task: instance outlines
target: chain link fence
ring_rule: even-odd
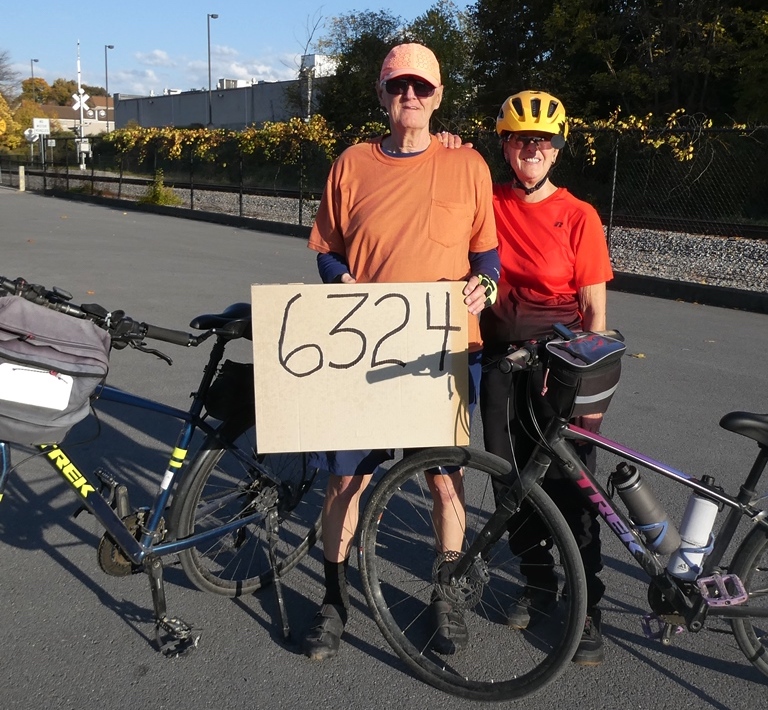
[[[572,130],[551,179],[596,207],[603,218],[609,242],[618,229],[635,228],[726,237],[768,237],[768,127],[760,127],[747,132],[732,130],[667,131],[662,135],[605,131],[591,134],[593,142],[579,129]],[[298,160],[288,161],[288,148],[270,154],[241,152],[234,141],[221,146],[213,162],[195,158],[191,150],[172,160],[158,149],[120,155],[110,143],[96,136],[89,143],[90,152],[82,162],[75,139],[57,139],[55,147],[47,149],[44,164],[37,150],[27,160],[0,156],[0,185],[18,185],[18,163],[26,164],[28,189],[63,189],[126,199],[138,199],[158,171],[162,171],[164,184],[174,189],[184,207],[271,219],[269,211],[259,207],[265,197],[276,197],[293,203],[285,218],[310,225],[331,163],[320,148],[308,143],[301,146]],[[498,137],[492,132],[483,132],[469,138],[489,164],[495,182],[509,180],[509,167],[504,163]],[[678,160],[668,142],[655,146],[649,142],[672,135],[687,147],[686,160]]]
[[[705,130],[694,133],[667,131],[692,149],[685,160],[678,160],[669,144],[651,145],[646,141],[661,139],[663,135],[643,137],[639,132],[619,134],[608,130],[594,134],[593,154],[584,132],[572,130],[552,177],[553,182],[594,205],[607,225],[609,237],[614,227],[645,227],[666,231],[734,237],[768,236],[768,173],[764,168],[768,159],[768,126],[747,133],[729,130]],[[476,146],[490,164],[495,182],[509,180],[510,170],[503,160],[498,137],[484,133],[478,137]]]

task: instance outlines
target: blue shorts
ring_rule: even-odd
[[[384,462],[391,460],[395,457],[395,449],[378,449],[374,450],[352,450],[309,453],[308,464],[310,469],[318,468],[340,476],[362,475],[375,473]],[[469,353],[468,359],[469,369],[469,411],[470,421],[478,400],[482,370],[482,351]],[[445,467],[440,473],[452,473],[460,469],[458,467]],[[411,453],[418,449],[406,449],[403,454]]]

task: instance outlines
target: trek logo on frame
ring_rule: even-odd
[[[86,498],[91,493],[96,491],[87,481],[77,468],[57,445],[41,445],[40,448],[54,463],[64,477],[75,489],[83,498]]]

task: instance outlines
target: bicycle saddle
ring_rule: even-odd
[[[763,446],[768,446],[768,414],[760,414],[738,411],[727,413],[722,417],[719,423],[722,428],[747,437],[754,440]]]
[[[229,324],[235,321],[245,320],[250,321],[251,317],[251,308],[250,304],[241,302],[230,305],[221,313],[217,314],[207,314],[199,315],[190,322],[189,326],[194,329],[201,330],[207,330],[213,328],[220,328]]]

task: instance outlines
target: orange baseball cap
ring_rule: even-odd
[[[382,65],[379,79],[380,83],[402,76],[413,76],[421,79],[436,87],[441,85],[439,62],[433,52],[425,46],[415,43],[408,43],[395,46],[388,54]]]

